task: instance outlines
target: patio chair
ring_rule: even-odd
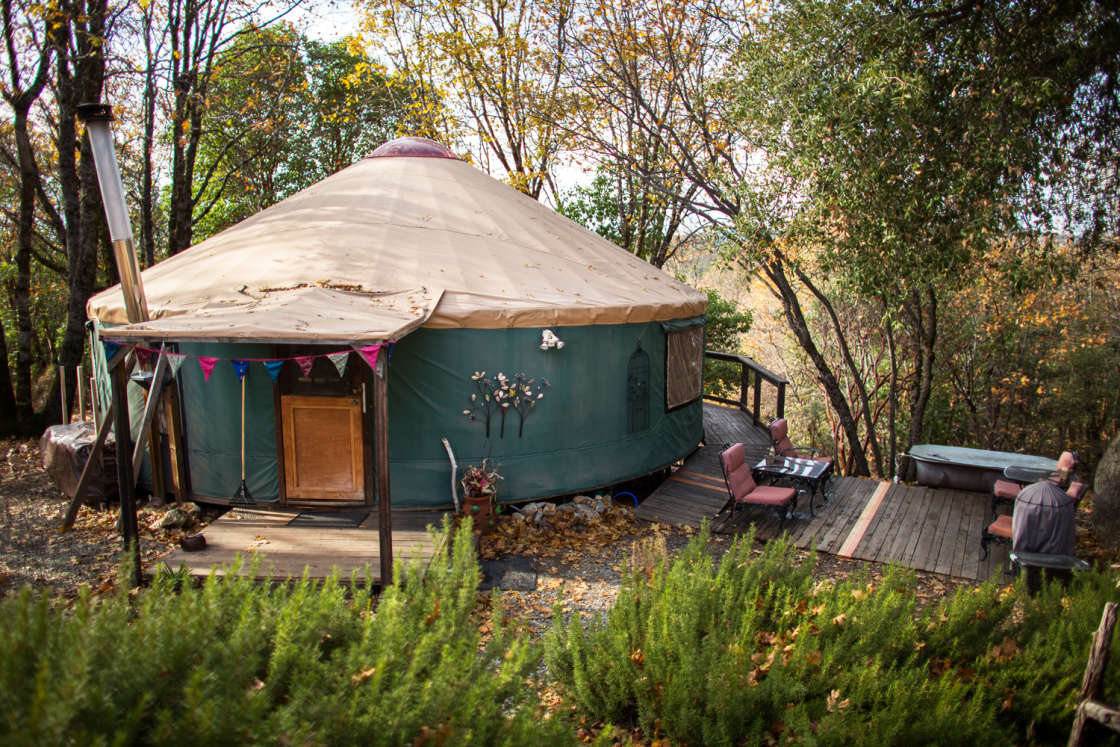
[[[1011,545],[1013,539],[1012,530],[1012,514],[997,514],[997,501],[1004,502],[998,493],[994,494],[992,508],[996,518],[982,531],[981,544],[983,553],[981,559],[986,559],[989,554],[989,545],[993,542]],[[1077,481],[1071,481],[1065,492],[1071,498],[1075,511],[1088,489],[1088,484]],[[1058,470],[1073,470],[1077,464],[1075,455],[1068,451],[1062,453],[1058,461]],[[1001,481],[1014,486],[1014,494],[1011,498],[1012,506],[1022,486],[1010,481],[997,480],[997,486]]]
[[[1024,485],[1013,480],[997,479],[993,486],[992,511],[994,517],[998,517],[1000,506],[1006,505],[1011,506]],[[1075,453],[1068,451],[1063,451],[1058,460],[1058,470],[1067,470],[1071,472],[1076,468],[1078,462]],[[1079,503],[1087,489],[1087,484],[1072,481],[1067,492],[1074,500],[1075,506]],[[1080,486],[1076,494],[1074,490],[1075,485]]]
[[[990,552],[989,546],[991,542],[996,542],[1010,545],[1012,541],[1012,514],[1001,514],[982,531],[981,543],[982,553],[981,560],[987,559]]]
[[[731,518],[733,519],[737,507],[740,503],[764,506],[775,511],[781,522],[791,516],[797,500],[797,492],[794,488],[758,485],[752,475],[750,466],[746,462],[744,443],[737,443],[726,448],[721,452],[720,457],[723,474],[732,504]]]
[[[776,456],[803,458],[810,458],[818,461],[833,462],[832,458],[827,456],[821,456],[819,450],[813,447],[802,445],[794,445],[788,435],[788,421],[784,418],[779,418],[768,424],[772,443]]]

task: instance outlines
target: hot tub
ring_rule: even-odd
[[[1003,476],[1003,470],[1011,465],[1048,472],[1058,469],[1056,460],[1039,456],[934,444],[920,444],[912,447],[908,453],[919,485],[983,492],[990,492],[995,481]]]

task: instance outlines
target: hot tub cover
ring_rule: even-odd
[[[1023,454],[935,444],[920,444],[912,447],[909,451],[911,457],[928,461],[975,467],[987,469],[1001,470],[1011,465],[1044,471],[1056,471],[1057,461],[1046,457]]]

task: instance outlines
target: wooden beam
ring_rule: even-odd
[[[380,572],[382,589],[392,582],[393,552],[392,547],[391,508],[389,473],[387,376],[388,372],[388,355],[383,353],[379,357],[373,379],[374,385],[374,447],[377,499],[379,514],[379,540]]]
[[[1089,721],[1095,721],[1115,731],[1120,731],[1120,720],[1116,709],[1099,702],[1103,683],[1104,675],[1108,662],[1114,628],[1117,620],[1118,604],[1110,602],[1105,604],[1098,630],[1094,633],[1089,656],[1079,696],[1081,700],[1070,735],[1068,744],[1073,747],[1084,743],[1085,729]]]
[[[59,528],[59,532],[65,532],[72,528],[78,512],[83,502],[83,496],[91,480],[96,465],[100,463],[101,454],[110,428],[113,422],[113,410],[109,409],[98,430],[97,436],[81,475],[75,494],[72,499],[66,513],[63,524]]]
[[[132,462],[126,455],[131,439],[126,388],[127,384],[127,366],[123,365],[124,355],[112,357],[116,365],[110,369],[113,409],[116,414],[114,418],[114,431],[118,452],[117,469],[122,537],[125,554],[122,560],[131,554],[134,567],[133,583],[138,586],[142,580],[135,495],[136,485]]]
[[[148,391],[144,411],[132,457],[131,463],[133,474],[138,476],[144,451],[153,432],[151,427],[160,397],[162,376],[168,365],[168,360],[165,350],[161,349],[151,384]],[[153,472],[155,467],[153,462]]]
[[[187,465],[188,458],[184,431],[178,384],[177,380],[173,378],[166,389],[164,402],[166,409],[169,433],[170,450],[173,486],[177,502],[186,502],[189,498],[190,487]]]

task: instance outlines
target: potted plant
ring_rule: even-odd
[[[460,485],[463,491],[463,513],[471,517],[476,531],[483,532],[489,531],[495,525],[495,509],[497,482],[502,479],[501,475],[489,467],[488,460],[484,459],[481,465],[472,465],[464,467]]]

